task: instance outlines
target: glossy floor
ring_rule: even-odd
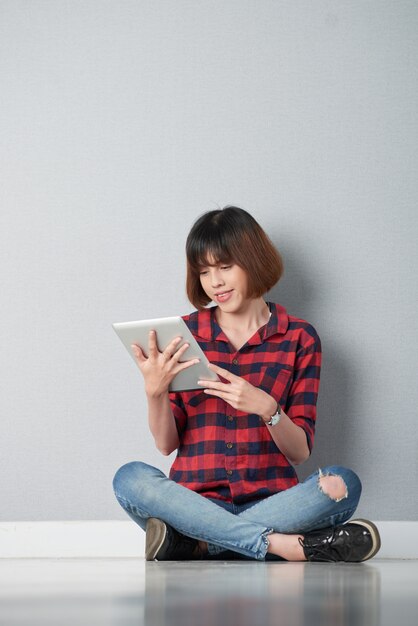
[[[2,559],[0,563],[0,626],[37,625],[72,626],[163,626],[167,625],[198,626],[252,626],[256,624],[294,626],[378,626],[410,626],[418,624],[418,560],[373,560],[363,564],[271,563],[240,561],[147,563],[141,559]]]

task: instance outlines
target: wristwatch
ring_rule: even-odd
[[[270,426],[274,426],[278,424],[281,418],[281,409],[279,404],[278,403],[276,413],[271,416],[269,421],[267,422],[265,422],[265,424]]]

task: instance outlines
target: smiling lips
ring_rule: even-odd
[[[230,291],[220,292],[214,295],[217,301],[223,303],[227,301],[231,297],[233,290],[228,290]]]

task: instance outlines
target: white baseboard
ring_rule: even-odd
[[[144,557],[145,533],[134,522],[129,521],[53,521],[31,522],[6,522],[0,523],[0,558],[39,558],[116,557]]]
[[[0,558],[116,558],[133,557],[140,558],[144,556],[145,534],[133,521],[110,521],[75,521],[17,522],[0,522]],[[418,521],[381,521],[376,523],[381,534],[382,546],[377,558],[402,559],[418,559]]]

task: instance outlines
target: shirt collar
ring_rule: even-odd
[[[289,322],[287,311],[282,305],[274,303],[267,302],[271,313],[271,317],[265,326],[261,327],[257,333],[252,337],[249,343],[252,345],[259,344],[275,334],[285,334],[288,328]],[[228,339],[216,321],[215,312],[216,306],[199,311],[198,320],[197,336],[207,341],[215,341],[215,340],[228,342]]]

